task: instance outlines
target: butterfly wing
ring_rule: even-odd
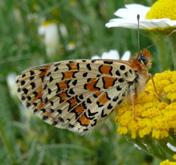
[[[76,132],[82,133],[88,131],[96,125],[98,121],[105,117],[112,112],[115,107],[121,103],[124,97],[128,94],[129,84],[135,80],[136,74],[128,64],[127,62],[107,60],[77,60],[73,61],[64,61],[33,68],[23,72],[22,74],[18,76],[17,81],[19,97],[21,99],[25,106],[32,110],[38,116],[48,123],[60,128],[64,128]]]

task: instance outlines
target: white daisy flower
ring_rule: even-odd
[[[58,50],[59,46],[59,36],[58,31],[57,24],[53,22],[44,22],[43,24],[39,26],[38,31],[39,34],[44,36],[44,41],[46,48],[46,52],[48,56],[51,56],[56,54]]]
[[[66,45],[66,49],[69,51],[73,51],[76,47],[76,46],[75,42],[71,41]]]
[[[129,60],[129,59],[131,55],[130,51],[126,51],[121,57],[121,59],[119,53],[117,50],[111,50],[107,52],[103,52],[101,56],[97,55],[92,56],[91,59],[111,59],[120,60],[118,59],[125,60]]]
[[[8,74],[6,79],[9,91],[11,96],[17,96],[17,92],[16,77],[17,75],[15,73],[12,73]]]
[[[125,5],[125,8],[121,8],[119,9],[114,13],[118,18],[111,19],[106,25],[106,27],[110,28],[111,27],[121,27],[133,29],[137,29],[138,27],[137,15],[141,16],[140,17],[139,24],[139,28],[142,29],[146,30],[157,29],[172,28],[176,28],[176,5],[175,0],[158,0],[150,7],[141,5],[139,4],[131,4]]]
[[[176,152],[176,146],[172,145],[171,143],[167,143],[167,147],[173,151]]]
[[[68,36],[68,32],[66,26],[64,24],[60,24],[59,27],[60,33],[61,33],[63,37],[67,37]]]

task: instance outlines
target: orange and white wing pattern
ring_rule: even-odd
[[[120,104],[129,93],[130,84],[134,85],[137,76],[136,72],[129,66],[128,62],[108,60],[74,60],[72,61],[62,61],[33,68],[25,71],[17,77],[17,82],[19,97],[26,107],[32,110],[32,111],[46,122],[59,128],[64,128],[76,132],[83,133],[88,131],[96,125],[98,121],[102,119],[112,112],[116,106]]]

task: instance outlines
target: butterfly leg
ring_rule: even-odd
[[[154,92],[159,101],[161,101],[165,102],[169,104],[170,102],[170,100],[160,94],[159,93],[157,89],[156,90],[156,86],[152,75],[151,74],[149,75],[151,80],[152,80],[153,88],[154,88]]]
[[[161,101],[162,99],[159,94],[156,88],[156,87],[152,74],[149,74],[149,79],[151,79],[154,90],[155,93],[157,98]]]
[[[135,104],[135,100],[137,96],[137,94],[135,86],[130,86],[130,90],[129,93],[130,91],[129,96],[129,101],[132,106],[132,112],[133,118],[135,121],[136,117]]]
[[[133,118],[135,121],[136,117],[135,104],[135,102],[136,94],[134,92],[130,94],[130,100],[132,107],[132,112]]]
[[[176,30],[174,30],[168,34],[167,37],[169,37],[173,35],[176,31]]]

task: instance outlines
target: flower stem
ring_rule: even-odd
[[[171,45],[168,38],[165,36],[161,34],[160,35],[158,34],[152,34],[151,37],[153,41],[156,46],[157,52],[158,53],[157,56],[157,61],[155,61],[158,66],[159,70],[162,71],[167,70],[172,68],[171,51],[172,53]]]
[[[170,43],[171,51],[171,57],[174,71],[176,68],[176,35],[174,34],[170,35],[169,37],[170,41],[169,39]]]
[[[143,139],[138,138],[132,141],[136,144],[144,151],[157,157],[162,160],[167,159],[171,159],[174,154],[174,152],[170,150],[167,146],[167,142],[164,140],[155,140],[148,137],[149,138],[145,137],[147,138],[141,138]]]

